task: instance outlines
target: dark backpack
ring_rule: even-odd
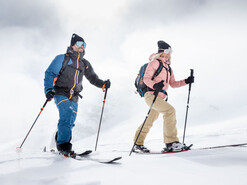
[[[135,82],[136,92],[142,97],[144,97],[144,94],[148,91],[154,91],[154,90],[148,87],[147,86],[144,82],[143,79],[143,77],[145,73],[148,63],[145,64],[141,67],[137,76],[135,80]],[[159,75],[163,68],[163,67],[170,72],[171,75],[171,68],[169,65],[169,69],[165,68],[160,60],[159,61],[159,66],[157,70],[155,72],[152,77],[152,80]]]

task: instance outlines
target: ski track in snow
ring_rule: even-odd
[[[196,149],[186,152],[174,154],[152,155],[139,155],[134,153],[129,158],[127,149],[124,153],[119,151],[109,152],[111,151],[98,152],[99,155],[109,154],[117,156],[121,154],[124,158],[117,163],[112,165],[96,163],[92,161],[79,161],[48,153],[39,153],[27,154],[24,152],[21,154],[15,154],[1,155],[0,165],[1,171],[0,179],[2,184],[24,184],[28,185],[35,184],[39,185],[50,184],[56,185],[63,184],[73,185],[82,184],[94,185],[99,184],[157,184],[171,183],[174,184],[189,184],[193,183],[205,185],[210,184],[234,184],[243,185],[247,183],[246,173],[247,171],[247,147],[231,147],[227,148],[204,150],[200,150]]]
[[[0,153],[0,185],[15,185],[19,184],[28,185],[117,185],[148,185],[153,184],[157,185],[170,184],[176,185],[187,184],[212,185],[230,185],[234,184],[239,185],[247,185],[247,146],[210,149],[199,149],[205,147],[229,144],[246,143],[246,128],[245,121],[241,121],[234,130],[225,123],[214,125],[197,127],[188,129],[186,140],[187,144],[194,143],[191,151],[179,153],[169,154],[142,155],[133,153],[129,157],[129,153],[132,146],[133,126],[126,124],[102,132],[99,140],[98,151],[91,154],[91,157],[106,158],[121,156],[124,158],[113,164],[103,164],[88,160],[79,161],[47,152],[43,152],[41,146],[32,150],[27,143],[21,153],[16,153],[13,149],[13,142],[10,143],[11,148],[7,147],[8,143],[6,143],[5,150]],[[155,151],[161,150],[164,145],[161,138],[157,138],[161,135],[155,130],[148,135],[145,146]],[[91,136],[74,142],[74,149],[79,152],[94,147],[95,141],[95,136]],[[126,133],[118,135],[124,129]],[[81,146],[85,147],[82,149],[77,149]]]
[[[186,152],[174,154],[148,155],[140,155],[133,153],[131,157],[128,156],[128,152],[112,152],[116,156],[121,154],[124,159],[113,165],[96,163],[92,161],[79,161],[48,153],[43,153],[25,154],[25,151],[21,154],[10,154],[7,156],[1,155],[1,159],[0,163],[1,169],[1,184],[31,184],[43,185],[46,184],[66,184],[70,185],[83,184],[148,184],[165,184],[163,182],[175,184],[193,184],[197,182],[196,184],[247,184],[246,176],[247,168],[247,147],[233,147],[231,148],[225,148],[209,150],[198,150],[196,149]],[[107,153],[107,151],[99,152],[99,155],[104,155],[101,153]]]

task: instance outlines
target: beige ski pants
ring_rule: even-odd
[[[140,135],[136,143],[138,145],[143,145],[146,137],[155,120],[159,117],[159,113],[163,114],[163,139],[164,143],[169,143],[177,141],[179,141],[177,137],[176,120],[176,112],[173,106],[171,105],[163,99],[159,97],[158,96],[151,110]],[[149,107],[152,103],[154,98],[154,95],[149,93],[145,93],[144,97],[146,102]],[[139,133],[142,126],[143,125],[140,125],[136,132],[134,139],[134,143]]]

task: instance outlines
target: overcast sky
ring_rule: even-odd
[[[29,127],[30,122],[45,100],[43,89],[44,72],[55,56],[65,52],[72,34],[76,33],[83,37],[87,43],[85,58],[89,60],[98,74],[103,79],[111,78],[112,86],[108,96],[109,100],[105,116],[112,117],[110,123],[121,122],[121,119],[145,112],[148,108],[142,99],[134,94],[134,80],[141,64],[148,62],[149,55],[157,51],[157,40],[165,40],[173,47],[172,66],[177,80],[187,78],[192,67],[195,71],[195,83],[192,88],[190,115],[192,124],[213,122],[219,119],[228,119],[245,114],[247,107],[246,63],[247,23],[247,2],[243,0],[227,0],[223,1],[203,0],[106,0],[102,1],[96,0],[85,1],[79,0],[56,0],[52,1],[44,0],[28,1],[10,0],[6,1],[0,0],[0,31],[1,67],[0,79],[2,87],[0,93],[3,98],[1,105],[1,124],[7,123],[12,124],[19,122],[20,126],[26,123]],[[95,108],[103,98],[100,90],[89,85],[85,80],[84,98],[80,103],[79,115],[77,121],[87,121],[97,122],[98,119],[92,121],[90,115],[100,111],[101,106]],[[188,91],[187,86],[179,89],[169,89],[170,102],[175,106],[179,115],[178,120],[183,120]],[[47,108],[47,122],[57,122],[56,109],[53,103]]]

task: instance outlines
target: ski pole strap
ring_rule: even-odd
[[[166,91],[164,90],[162,90],[162,93],[166,95],[168,95]]]
[[[106,87],[106,83],[104,83],[102,87],[103,92],[107,91],[106,90],[105,85]]]

